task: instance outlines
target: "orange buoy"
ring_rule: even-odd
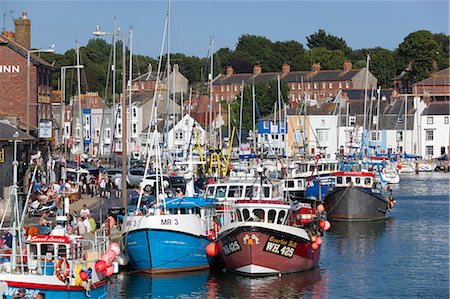
[[[326,221],[325,220],[325,224],[323,228],[325,231],[329,230],[329,229],[331,226],[330,222]]]
[[[312,242],[316,242],[317,240],[317,236],[312,236],[311,239]]]
[[[208,256],[213,257],[217,255],[219,251],[219,249],[217,243],[213,242],[206,246],[206,252]]]
[[[325,226],[325,221],[324,220],[320,220],[319,225],[321,229],[322,227],[322,230]]]
[[[317,211],[321,213],[323,213],[325,210],[325,208],[323,204],[319,204],[317,207]]]
[[[319,248],[319,244],[315,242],[314,241],[311,245],[311,247],[313,250],[317,250]]]
[[[320,245],[322,244],[322,238],[318,237],[316,241],[317,244]]]

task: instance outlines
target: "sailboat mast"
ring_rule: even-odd
[[[170,115],[169,112],[170,104],[170,81],[169,77],[170,69],[170,45],[171,17],[171,2],[172,1],[168,0],[167,24],[167,54],[166,75],[166,98],[167,102],[166,107],[166,118],[165,133],[164,144],[167,148],[168,138],[168,130],[169,124],[168,120]],[[162,152],[164,152],[164,148],[161,148]]]
[[[80,154],[84,152],[84,137],[83,139],[84,133],[82,113],[81,94],[80,70],[81,71],[79,67],[77,67],[77,83],[78,103],[78,109],[80,124],[81,143]],[[80,61],[79,44],[80,43],[76,42],[77,66],[79,66],[80,65]],[[77,178],[79,178],[78,175]]]
[[[129,142],[127,142],[128,147],[129,145],[130,153],[131,154],[133,150],[131,147],[132,126],[132,74],[132,63],[133,43],[133,29],[134,28],[130,27],[129,36],[129,46],[130,50],[129,65],[129,95],[129,118],[130,122],[129,129]],[[131,155],[130,155],[129,162],[130,164],[131,162]]]
[[[240,98],[241,96],[240,102],[240,106],[239,127],[239,152],[241,151],[242,141],[242,116],[243,110],[242,112],[243,106],[244,88],[244,81],[242,81],[241,86],[241,93]]]
[[[210,99],[210,106],[209,115],[210,125],[209,123],[210,129],[210,144],[212,143],[213,129],[213,123],[212,119],[213,115],[213,89],[213,50],[214,37],[212,36],[211,35],[210,44],[210,73],[209,77],[210,85],[209,95]]]
[[[381,86],[379,86],[377,93],[378,93],[377,100],[377,116],[376,131],[376,135],[377,145],[379,141],[379,131],[380,113],[380,104],[381,90]]]
[[[252,90],[252,96],[253,116],[253,146],[255,154],[256,156],[256,140],[257,136],[256,129],[256,107],[255,90],[255,86],[253,81]]]
[[[122,97],[121,101],[122,123],[122,141],[121,139],[122,144],[121,148],[122,152],[122,177],[121,181],[122,185],[122,205],[126,213],[127,205],[127,182],[126,178],[127,166],[127,144],[126,146],[127,140],[127,122],[126,99],[126,55],[125,38],[122,34]]]
[[[363,133],[362,148],[362,152],[364,155],[365,143],[366,126],[367,110],[367,102],[368,82],[368,78],[369,66],[370,56],[371,55],[367,54],[366,65],[365,82],[364,101],[364,114],[363,121],[364,119],[363,126]]]
[[[405,95],[404,108],[404,128],[403,145],[404,143],[403,154],[407,153],[406,152],[406,142],[407,124],[407,95]]]

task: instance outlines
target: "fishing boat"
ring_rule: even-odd
[[[7,288],[3,295],[7,298],[14,298],[20,290],[24,291],[26,297],[33,298],[39,293],[44,293],[47,298],[104,298],[107,293],[107,275],[102,271],[95,271],[95,263],[108,247],[106,237],[97,236],[96,241],[103,240],[99,242],[94,242],[73,236],[34,235],[25,240],[23,252],[13,254],[6,250],[0,256],[0,281],[6,283]]]
[[[287,175],[284,180],[284,190],[288,195],[291,200],[303,202],[320,201],[322,196],[326,194],[328,188],[331,182],[330,177],[331,174],[339,169],[339,165],[337,160],[322,159],[318,157],[313,160],[306,160],[292,161],[289,165]]]
[[[207,250],[209,255],[214,255],[214,248],[216,248],[219,261],[226,270],[249,276],[257,276],[276,275],[304,271],[311,269],[317,266],[319,262],[322,230],[319,224],[321,217],[316,216],[316,211],[311,209],[304,210],[298,205],[294,206],[283,200],[281,187],[282,183],[271,182],[264,175],[263,169],[258,169],[258,178],[251,181],[228,181],[219,186],[214,186],[214,190],[226,190],[224,202],[229,202],[233,215],[222,223],[215,243],[209,244]],[[230,196],[230,190],[237,192]],[[310,217],[302,217],[307,213]]]
[[[332,174],[333,182],[326,195],[324,202],[327,213],[327,219],[338,221],[371,221],[384,219],[388,211],[394,206],[395,201],[391,195],[385,195],[381,188],[381,184],[377,182],[375,173],[364,171],[340,171]]]

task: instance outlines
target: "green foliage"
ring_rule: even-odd
[[[366,67],[366,55],[369,54],[371,58],[369,67],[369,71],[379,80],[378,84],[382,86],[382,88],[388,88],[392,87],[392,80],[396,75],[396,67],[395,52],[379,47],[374,48],[364,49],[357,50],[352,52],[351,56],[352,61],[354,61],[353,66],[355,68],[361,68]]]
[[[306,55],[311,63],[319,62],[321,66],[321,70],[331,70],[342,69],[343,63],[346,59],[344,52],[340,50],[331,50],[321,47],[316,48],[312,48]]]
[[[425,30],[421,30],[409,34],[399,46],[396,52],[397,66],[397,71],[400,72],[403,70],[408,69],[410,78],[415,82],[422,80],[438,68],[437,61],[441,61],[440,53],[445,53],[438,42],[435,40],[435,36],[429,31]],[[448,54],[447,56],[447,62],[448,60]]]
[[[320,29],[319,31],[307,37],[307,45],[310,49],[319,48],[325,48],[329,50],[340,50],[348,55],[351,51],[351,48],[347,46],[347,44],[344,39],[326,33],[326,30]]]

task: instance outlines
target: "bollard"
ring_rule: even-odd
[[[444,171],[445,173],[449,172],[449,162],[447,161],[445,161],[444,166]]]
[[[419,174],[419,163],[420,162],[416,161],[415,166],[415,173],[418,174]]]

